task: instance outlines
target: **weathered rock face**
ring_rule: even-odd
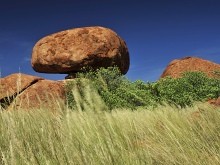
[[[64,31],[60,32],[47,36],[43,38],[37,42],[33,49],[32,58],[32,66],[35,71],[45,73],[64,73],[66,74],[79,72],[83,67],[90,67],[94,69],[101,67],[118,66],[122,73],[125,75],[129,68],[129,53],[126,44],[116,33],[109,29],[101,27],[86,27],[82,28],[78,28]]]
[[[161,74],[161,78],[163,78],[167,76],[170,76],[174,78],[181,77],[181,74],[186,71],[201,71],[208,75],[210,77],[215,77],[218,75],[213,72],[220,71],[220,64],[217,64],[210,61],[204,60],[200,58],[194,57],[185,57],[185,58],[178,60],[173,60],[167,67],[164,71],[162,75]]]
[[[66,104],[65,103],[65,91],[64,82],[62,81],[42,80],[41,80],[29,87],[21,93],[15,98],[13,102],[9,107],[8,109],[27,109],[40,108],[57,109],[58,106]]]
[[[16,73],[0,79],[0,108],[7,109],[7,110],[14,109],[29,109],[45,107],[50,109],[54,109],[58,107],[57,106],[66,104],[65,103],[66,98],[65,93],[65,81],[56,81],[46,80],[42,78],[24,74],[18,73]]]
[[[9,105],[11,101],[15,97],[20,93],[30,86],[38,81],[43,79],[43,78],[32,76],[24,74],[18,73],[14,73],[16,74],[12,74],[4,78],[0,78],[0,102],[2,107]]]

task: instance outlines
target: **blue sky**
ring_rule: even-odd
[[[139,79],[146,81],[154,81],[158,79],[169,62],[174,59],[181,58],[185,56],[195,56],[210,60],[216,63],[220,63],[220,0],[126,0],[52,0],[40,0],[36,1],[16,0],[1,0],[0,5],[0,67],[1,77],[3,77],[19,71],[23,73],[39,76],[50,79],[62,79],[67,75],[37,73],[32,69],[30,61],[33,47],[38,40],[47,35],[63,30],[80,27],[89,26],[104,26],[112,29],[122,37],[126,41],[130,54],[130,69],[126,76],[132,81]]]

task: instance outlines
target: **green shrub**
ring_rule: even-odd
[[[220,79],[212,78],[207,77],[203,72],[185,72],[181,78],[174,79],[170,77],[167,77],[160,80],[155,85],[159,95],[160,101],[164,101],[173,104],[178,105],[182,107],[188,106],[192,106],[194,101],[204,101],[207,99],[213,98],[217,98],[220,94]]]
[[[82,79],[89,79],[94,88],[96,89],[103,100],[110,110],[116,108],[126,108],[135,109],[139,106],[153,106],[157,103],[154,101],[154,97],[151,93],[149,89],[149,85],[139,80],[135,82],[130,81],[122,75],[117,67],[109,67],[108,69],[102,68],[99,69],[95,71],[94,70],[84,71],[81,73],[77,73],[77,78]],[[73,109],[75,102],[71,103],[73,96],[71,92],[67,92],[67,97],[70,102],[69,104]],[[71,83],[68,86],[68,91],[71,87]],[[83,86],[82,89],[83,91]]]
[[[170,104],[175,104],[175,105],[183,107],[187,105],[191,106],[193,102],[194,94],[192,91],[193,86],[190,84],[184,79],[175,79],[168,77],[158,81],[155,85],[155,87],[158,92],[159,101],[162,102],[167,102]]]
[[[69,108],[79,111],[90,110],[96,111],[97,110],[101,111],[106,110],[107,110],[107,108],[105,104],[95,88],[89,79],[79,78],[81,79],[78,78],[71,80],[68,80],[66,87],[67,104]]]
[[[159,104],[166,103],[172,104],[182,108],[188,106],[192,106],[195,101],[205,101],[206,99],[217,98],[220,94],[220,79],[207,77],[204,73],[200,72],[185,72],[181,78],[175,78],[168,77],[161,79],[156,82],[151,83],[138,80],[134,82],[129,81],[126,77],[122,75],[117,67],[109,67],[108,69],[102,68],[95,71],[93,70],[85,71],[76,75],[78,79],[88,79],[92,89],[94,88],[100,96],[110,110],[117,108],[125,108],[136,109],[139,107],[148,107],[150,106],[155,107]],[[74,90],[67,93],[67,97],[69,101],[69,105],[72,109],[76,104],[73,94]],[[81,92],[82,100],[86,92],[85,89],[85,83],[80,85],[80,81],[74,85],[78,87],[77,91]],[[72,86],[70,83],[68,86],[68,92]]]
[[[95,71],[93,70],[84,71],[83,73],[79,73],[77,74],[77,78],[83,78],[91,80],[93,86],[98,92],[106,104],[110,109],[116,108],[120,108],[125,106],[126,104],[125,100],[118,95],[117,92],[121,85],[122,87],[122,85],[126,86],[129,81],[123,76],[121,74],[118,68],[116,67],[109,67],[108,69],[102,68],[99,69]]]

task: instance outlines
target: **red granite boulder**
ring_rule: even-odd
[[[16,96],[23,91],[33,84],[40,80],[44,79],[42,78],[33,76],[25,74],[19,73],[14,73],[16,74],[12,74],[3,78],[0,78],[0,102],[2,107],[7,107]]]
[[[162,72],[161,78],[163,78],[167,76],[172,76],[170,77],[177,78],[182,76],[180,75],[184,72],[189,71],[201,71],[203,72],[210,77],[220,77],[220,64],[219,64],[206,60],[196,57],[185,57],[185,58],[173,60],[166,68],[163,73]]]
[[[129,68],[129,54],[128,49],[125,42],[113,31],[107,28],[96,26],[98,27],[89,27],[77,28],[63,31],[47,36],[43,38],[37,42],[33,49],[32,58],[32,66],[35,71],[45,73],[63,73],[67,74],[79,72],[83,67],[89,67],[95,69],[102,67],[118,66],[122,73],[125,75]]]
[[[62,81],[42,80],[39,80],[39,81],[29,87],[17,96],[11,104],[8,109],[23,109],[27,110],[39,108],[55,109],[59,109],[58,105],[59,106],[63,106],[65,103],[65,91],[64,82]]]
[[[7,110],[18,109],[27,109],[40,108],[42,107],[51,109],[55,109],[60,105],[64,105],[65,103],[66,98],[65,91],[65,81],[58,81],[46,80],[42,78],[24,74],[20,73],[15,73],[3,78],[0,78],[0,109],[2,108]]]

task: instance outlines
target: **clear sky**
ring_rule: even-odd
[[[72,28],[88,26],[102,26],[110,28],[113,30],[126,41],[130,54],[130,69],[126,76],[131,80],[140,79],[146,81],[156,81],[171,60],[188,56],[195,56],[210,60],[216,63],[220,63],[220,0],[35,0],[0,0],[0,69],[1,77],[17,72],[25,73],[43,77],[50,79],[62,79],[67,75],[37,73],[32,69],[30,61],[33,47],[38,40],[45,36],[62,30],[66,30]]]

